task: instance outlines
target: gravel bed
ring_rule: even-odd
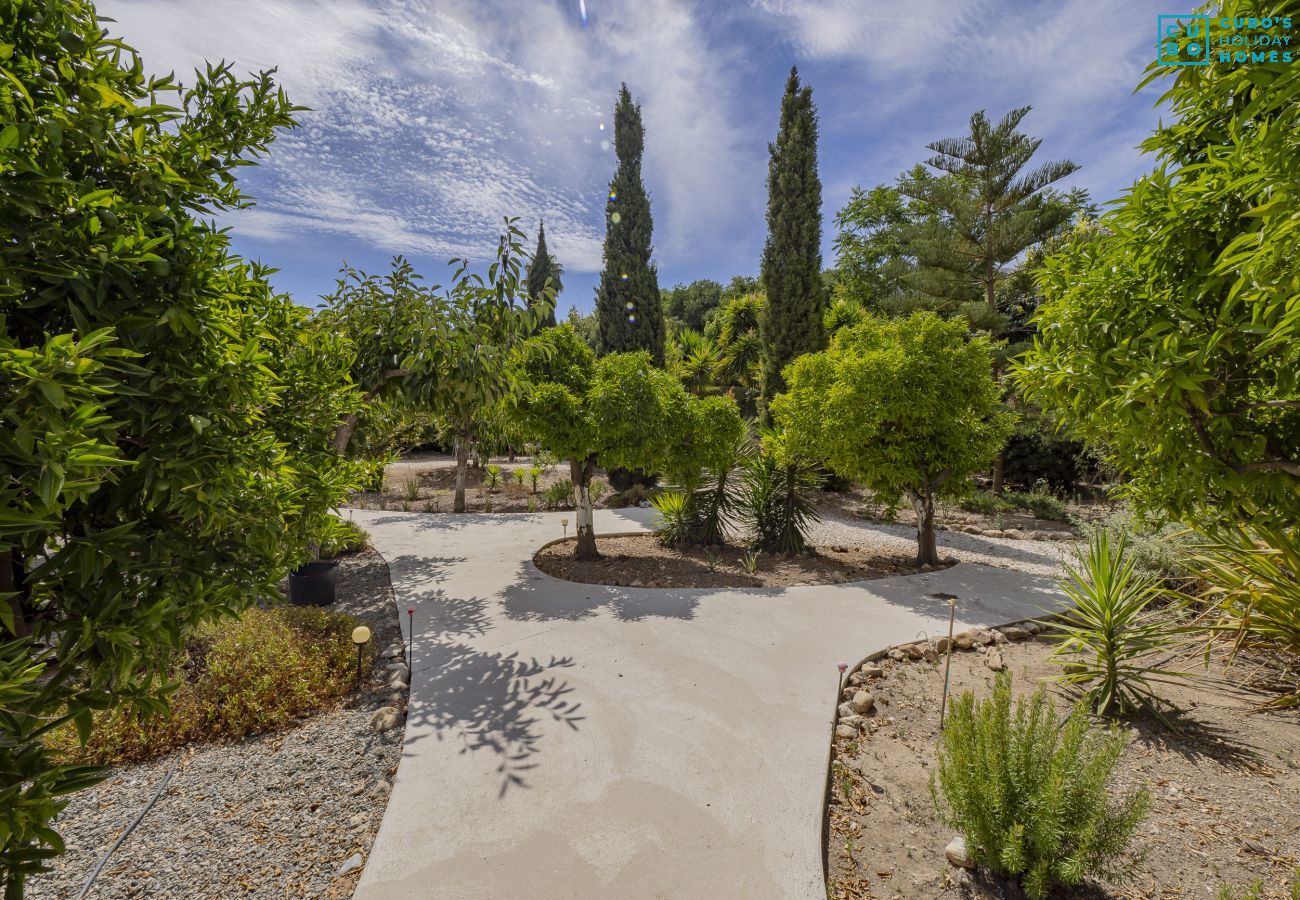
[[[28,898],[74,898],[110,846],[143,809],[169,771],[173,774],[152,810],[110,858],[87,897],[92,898],[350,897],[382,818],[404,738],[400,723],[380,733],[370,725],[376,710],[395,701],[400,711],[406,698],[383,683],[385,659],[376,660],[376,681],[336,709],[308,719],[289,731],[258,736],[233,744],[190,747],[151,762],[115,769],[106,781],[76,796],[55,825],[68,846],[52,872],[28,880]],[[339,561],[337,610],[363,618],[373,631],[372,648],[393,652],[402,641],[386,563],[376,551],[365,551]]]
[[[1054,576],[1059,574],[1062,561],[1070,558],[1073,544],[1069,542],[1001,538],[977,535],[940,529],[936,534],[940,555],[954,557],[958,560],[1017,570],[1038,575]],[[911,525],[870,522],[839,511],[822,509],[823,519],[812,527],[809,538],[815,546],[844,545],[862,549],[874,549],[885,556],[916,552],[916,530]]]

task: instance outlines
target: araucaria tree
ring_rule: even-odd
[[[673,446],[673,436],[683,432],[688,396],[675,377],[653,366],[648,352],[611,354],[599,359],[568,324],[542,332],[525,344],[516,361],[516,377],[523,383],[515,402],[522,427],[544,447],[569,462],[576,503],[576,559],[599,559],[593,524],[594,516],[590,484],[598,466],[654,469],[664,464]]]
[[[91,2],[11,0],[0,11],[0,233],[4,234],[0,265],[0,888],[7,900],[22,898],[25,881],[62,848],[51,825],[67,794],[95,780],[96,771],[55,762],[44,736],[71,721],[84,738],[94,726],[92,712],[124,703],[145,714],[164,712],[168,669],[192,628],[274,595],[287,569],[303,561],[350,488],[350,468],[333,449],[333,427],[360,399],[347,378],[349,347],[269,285],[267,270],[232,255],[228,235],[211,224],[213,212],[248,205],[233,179],[237,167],[262,154],[295,110],[267,73],[242,82],[224,64],[196,74],[192,87],[181,94],[171,77],[150,79],[133,51],[106,35]]]
[[[1018,131],[1018,125],[1031,108],[1027,106],[1013,110],[993,125],[980,110],[970,117],[970,135],[940,140],[927,145],[936,154],[926,163],[941,174],[936,177],[919,170],[901,181],[901,190],[934,215],[926,216],[903,231],[908,250],[916,259],[916,270],[907,278],[910,284],[929,296],[959,302],[977,290],[991,312],[997,308],[998,287],[1014,272],[1007,266],[1024,252],[1059,231],[1076,209],[1044,189],[1079,168],[1071,161],[1047,162],[1027,172],[1023,171],[1042,141]]]
[[[1137,182],[1115,208],[1047,261],[1039,281],[1044,297],[1036,319],[1040,336],[1018,373],[1028,397],[1055,411],[1074,435],[1083,438],[1127,478],[1122,488],[1143,506],[1203,524],[1232,520],[1292,529],[1300,518],[1300,312],[1298,306],[1300,219],[1300,67],[1284,63],[1216,62],[1212,68],[1153,69],[1151,76],[1173,78],[1165,97],[1174,116],[1143,144],[1159,166]],[[1227,3],[1218,15],[1255,15],[1243,5]]]
[[[826,299],[821,273],[821,186],[817,169],[817,116],[810,87],[801,86],[796,69],[792,67],[782,102],[779,130],[775,143],[769,145],[767,237],[762,256],[761,278],[766,297],[760,321],[763,350],[760,403],[761,416],[767,419],[766,404],[785,388],[781,372],[791,361],[802,354],[822,349],[827,344],[823,322]]]
[[[664,322],[656,269],[651,261],[653,225],[649,198],[642,181],[641,166],[644,142],[644,132],[639,105],[633,102],[627,87],[623,84],[614,115],[614,142],[618,163],[609,191],[606,207],[606,232],[603,254],[603,266],[596,292],[597,350],[601,354],[642,350],[648,352],[656,366],[663,367],[665,351]]]
[[[561,267],[548,249],[545,236],[544,223],[540,223],[536,248],[527,268],[526,287],[529,305],[544,308],[545,312],[540,321],[539,327],[554,327],[556,323],[555,308],[558,297],[562,289],[561,278]]]
[[[884,498],[904,497],[911,503],[917,518],[918,562],[931,565],[939,563],[934,530],[935,498],[968,490],[968,477],[986,467],[1011,433],[1013,416],[1000,402],[998,388],[991,375],[992,355],[989,341],[983,336],[968,339],[963,321],[948,322],[926,311],[900,319],[866,318],[861,324],[838,331],[827,350],[799,358],[785,372],[790,390],[773,401],[773,413],[792,445],[823,460],[835,473],[860,481]]]

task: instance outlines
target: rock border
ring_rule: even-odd
[[[824,782],[821,805],[821,859],[824,885],[829,877],[828,867],[829,809],[831,794],[836,740],[858,738],[862,721],[874,711],[874,695],[864,687],[884,674],[878,662],[883,659],[899,662],[939,661],[948,649],[948,636],[902,642],[869,653],[838,678],[827,744]],[[1028,640],[1047,630],[1045,623],[1059,621],[1058,613],[1045,615],[1040,619],[1019,619],[996,626],[967,628],[952,635],[952,648],[958,651],[984,653],[986,666],[996,672],[1006,668],[996,647],[1009,642]],[[841,727],[852,731],[840,732]]]

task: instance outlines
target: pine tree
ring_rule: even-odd
[[[998,287],[1015,273],[1012,264],[1025,251],[1056,233],[1072,217],[1076,206],[1045,188],[1079,169],[1072,161],[1048,162],[1022,175],[1022,171],[1042,141],[1016,130],[1031,106],[1014,109],[992,126],[982,110],[971,116],[969,136],[939,140],[927,145],[936,155],[926,163],[941,174],[935,175],[919,171],[902,180],[901,189],[906,195],[938,213],[906,231],[905,238],[917,261],[917,270],[907,281],[931,297],[950,300],[954,305],[978,295],[987,305],[990,314],[996,312]]]
[[[606,211],[606,233],[603,255],[604,265],[596,291],[597,345],[599,354],[647,350],[658,367],[664,364],[664,326],[656,268],[651,262],[653,226],[649,198],[642,182],[641,173],[644,133],[640,110],[623,84],[614,114],[614,137],[618,166],[611,182]]]
[[[537,247],[527,269],[526,288],[530,306],[543,300],[543,292],[549,287],[552,293],[550,297],[551,309],[539,327],[552,327],[556,325],[555,309],[562,286],[560,278],[561,268],[555,258],[549,252],[545,241],[544,223],[539,223]]]
[[[769,145],[767,236],[762,258],[761,276],[766,295],[760,326],[764,349],[763,355],[760,409],[763,420],[767,422],[766,403],[786,387],[780,371],[797,356],[822,349],[827,344],[823,318],[826,299],[821,274],[821,186],[817,171],[817,116],[810,87],[801,87],[796,68],[792,67],[782,102],[777,142]]]

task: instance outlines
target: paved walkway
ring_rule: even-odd
[[[777,589],[677,590],[609,587],[562,582],[537,571],[530,559],[537,545],[561,535],[560,514],[434,515],[352,511],[388,562],[399,607],[415,606],[414,668],[405,750],[382,826],[355,896],[364,900],[432,898],[823,898],[819,814],[839,659],[852,663],[868,651],[946,627],[946,604],[927,595],[940,590],[957,594],[962,625],[991,624],[1035,614],[1055,599],[1049,578],[965,562],[941,572],[851,584]],[[643,529],[649,510],[597,511],[597,533]]]

